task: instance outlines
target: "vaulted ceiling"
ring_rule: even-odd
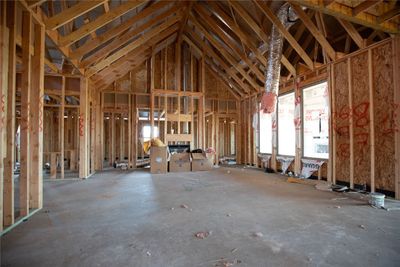
[[[62,73],[80,73],[90,78],[95,85],[103,87],[108,85],[144,62],[154,53],[176,42],[185,42],[200,54],[204,54],[208,65],[222,77],[240,97],[259,91],[264,85],[264,68],[267,63],[266,53],[271,27],[274,23],[285,38],[282,60],[282,76],[296,75],[296,70],[300,66],[311,69],[338,58],[343,55],[364,47],[369,44],[399,33],[400,4],[394,0],[369,1],[361,0],[255,1],[138,1],[106,0],[87,1],[65,0],[20,0],[22,4],[29,8],[34,16],[43,21],[46,28],[46,64],[50,71]],[[298,21],[287,31],[276,16],[276,10],[285,2],[289,2],[299,17]]]

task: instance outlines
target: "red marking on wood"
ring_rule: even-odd
[[[6,97],[3,93],[1,96],[0,105],[0,110],[1,112],[0,117],[1,115],[0,120],[0,128],[2,128],[5,123],[5,115],[4,117],[5,111],[5,107]]]
[[[79,121],[79,134],[80,136],[84,136],[84,123],[83,114],[80,114]]]
[[[41,97],[40,95],[39,102],[39,132],[42,132],[43,130],[43,103],[44,95],[42,95]]]

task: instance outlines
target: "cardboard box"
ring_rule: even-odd
[[[172,172],[190,172],[191,170],[191,162],[190,153],[185,152],[183,153],[179,153],[171,154],[169,165],[169,171]]]
[[[212,159],[207,158],[206,154],[204,153],[192,153],[192,171],[208,171],[212,169],[213,168],[213,164]]]
[[[167,147],[156,147],[152,146],[150,149],[150,172],[159,174],[162,173],[167,173]]]

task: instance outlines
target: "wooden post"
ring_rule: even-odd
[[[95,105],[96,101],[93,88],[91,85],[90,88],[89,93],[90,91],[89,100],[89,128],[90,126],[89,136],[90,158],[89,156],[90,169],[89,173],[92,174],[95,172],[96,153],[95,154],[96,148],[96,137],[95,133],[96,111]]]
[[[30,145],[29,130],[31,126],[30,123],[30,118],[31,114],[30,109],[31,79],[31,57],[30,53],[32,30],[32,17],[30,13],[26,11],[23,11],[22,20],[22,62],[21,91],[21,124],[20,141],[21,147],[20,151],[21,155],[20,172],[20,216],[25,216],[29,214],[29,198],[30,164]]]
[[[132,168],[132,125],[132,94],[128,94],[128,136],[127,140],[128,150],[128,168]],[[130,82],[131,86],[132,84],[132,72],[129,72]],[[132,85],[131,87],[131,92],[132,90]],[[137,141],[136,138],[135,141]]]
[[[155,84],[154,78],[155,80],[155,55],[153,54],[151,55],[150,64],[150,118],[151,132],[150,137],[152,138],[156,137],[154,135],[154,104],[155,98],[154,94]]]
[[[333,116],[332,115],[330,127],[331,125],[331,133],[332,133],[331,137],[332,141],[331,143],[332,153],[329,154],[333,156],[329,160],[332,161],[332,184],[336,184],[336,156],[337,158],[336,152],[337,148],[336,147],[336,131],[334,125],[338,122],[334,121],[337,120],[337,116]],[[333,64],[332,64],[330,69],[330,73],[329,73],[331,81],[331,90],[330,94],[331,98],[331,115],[336,114],[337,114],[335,97],[335,84],[334,69],[335,65]]]
[[[62,76],[61,100],[60,113],[59,118],[60,116],[60,141],[59,139],[60,145],[60,159],[61,175],[61,179],[64,179],[64,168],[65,170],[64,161],[65,155],[64,151],[65,147],[64,137],[65,137],[64,133],[65,121],[64,117],[65,111],[65,76]]]
[[[3,210],[4,216],[3,218],[4,226],[9,226],[14,224],[14,178],[13,180],[14,172],[15,150],[15,105],[16,83],[16,1],[7,1],[7,24],[9,29],[8,72],[8,83],[7,106],[7,129],[6,158],[4,162]],[[0,221],[0,229],[1,227],[1,219]],[[0,86],[4,88],[6,87]]]
[[[94,105],[95,113],[95,145],[96,149],[95,162],[95,170],[101,170],[102,168],[103,151],[102,147],[103,141],[102,137],[103,127],[102,129],[103,115],[101,109],[101,92],[96,92],[95,95],[95,107]]]
[[[354,137],[353,118],[351,115],[349,118],[349,124],[350,130],[349,128],[350,138],[350,188],[353,189],[354,187]],[[348,81],[349,81],[348,85],[349,91],[349,109],[353,111],[353,104],[352,87],[352,83],[351,62],[351,58],[348,58],[347,61]]]
[[[138,122],[137,118],[137,114],[136,103],[137,103],[136,99],[136,95],[133,95],[132,104],[132,117],[131,115],[132,123],[132,132],[133,134],[131,138],[132,146],[132,167],[136,169],[137,155],[138,140],[137,127]]]
[[[370,152],[370,156],[371,160],[370,169],[371,174],[370,175],[370,182],[371,192],[375,192],[375,130],[374,107],[374,95],[373,70],[372,63],[373,65],[372,58],[372,49],[368,49],[368,80],[369,98],[370,104],[369,111],[370,120],[369,124],[370,128],[370,141],[371,145]]]
[[[3,185],[3,171],[4,169],[3,164],[3,160],[6,155],[6,132],[7,124],[6,126],[7,110],[7,104],[8,82],[8,66],[9,62],[8,58],[9,46],[9,32],[6,26],[6,3],[0,2],[0,64],[0,233],[3,229],[3,189],[5,188]]]
[[[79,152],[79,178],[84,179],[88,178],[89,172],[89,157],[90,159],[89,152],[89,133],[90,129],[89,124],[89,96],[88,79],[85,77],[81,77],[80,84],[80,105],[79,128],[79,135],[80,139]]]
[[[394,58],[393,56],[394,64],[394,102],[399,105],[400,101],[400,37],[396,36],[393,40],[394,52]],[[400,132],[397,130],[395,133],[395,159],[396,157],[395,166],[395,195],[396,199],[400,199]],[[396,111],[395,121],[395,125],[400,126],[400,110],[399,106]]]
[[[32,89],[31,98],[31,124],[30,149],[31,153],[30,182],[30,208],[35,208],[40,209],[43,205],[43,117],[44,105],[43,101],[44,93],[44,62],[45,40],[45,27],[35,23],[34,28],[34,55],[32,59],[32,70],[34,73],[31,77],[31,91]],[[63,157],[63,149],[61,153]],[[62,172],[63,170],[63,163],[62,166]]]
[[[115,135],[116,137],[115,131],[116,133],[115,126],[115,113],[111,113],[111,117],[109,121],[110,121],[111,133],[109,137],[110,139],[110,160],[110,166],[113,166],[115,159],[116,156],[115,151]]]
[[[333,167],[332,169],[333,163],[333,155],[332,150],[333,148],[332,143],[333,145],[332,139],[333,141],[332,128],[332,92],[333,88],[331,83],[332,83],[331,71],[332,65],[328,65],[327,69],[328,79],[327,77],[328,87],[329,107],[328,126],[329,140],[329,144],[328,148],[329,150],[329,154],[327,164],[327,182],[331,182],[332,184],[332,173]]]
[[[57,171],[57,153],[55,152],[51,152],[50,159],[50,179],[56,179]]]

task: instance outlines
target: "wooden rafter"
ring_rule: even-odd
[[[384,13],[377,18],[377,22],[380,24],[384,23],[385,22],[390,20],[391,19],[400,15],[400,6],[395,7],[395,8]]]
[[[163,23],[159,26],[147,32],[143,35],[134,41],[98,63],[89,69],[86,74],[89,77],[95,73],[108,66],[125,55],[131,51],[144,44],[152,38],[172,26],[180,20],[181,15],[177,15],[172,17],[168,19]]]
[[[111,70],[108,68],[104,70],[104,73],[99,73],[103,78],[97,79],[99,80],[94,80],[96,85],[99,86],[100,90],[104,89],[114,82],[118,77],[122,77],[134,68],[139,66],[150,57],[152,53],[157,52],[163,49],[175,41],[177,37],[177,33],[170,36],[164,40],[160,42],[160,38],[158,38],[146,46],[145,45],[144,49],[142,53],[132,53],[128,58],[124,59],[123,63],[116,66],[112,66]],[[154,47],[154,51],[151,51],[150,47]],[[148,52],[146,53],[146,49]]]
[[[82,1],[63,11],[54,16],[48,18],[45,22],[46,28],[50,30],[54,30],[72,21],[78,17],[101,5],[102,5],[108,0],[103,0],[99,1]]]
[[[324,36],[318,29],[315,25],[303,10],[301,7],[293,3],[292,2],[292,6],[294,10],[310,32],[315,38],[323,48],[331,59],[334,60],[336,59],[336,53],[335,51],[329,43]]]
[[[265,66],[266,66],[267,62],[267,60],[262,54],[255,46],[245,33],[240,29],[242,28],[237,27],[231,18],[227,16],[215,2],[209,2],[209,4],[214,10],[218,15],[218,16],[223,22],[227,24],[230,29],[238,36],[249,49],[250,51],[254,53],[257,59]],[[284,65],[289,71],[291,73],[294,75],[296,74],[296,71],[292,64],[286,59],[283,55],[281,61]]]
[[[78,61],[73,59],[70,59],[70,49],[66,47],[61,47],[58,42],[60,38],[60,36],[57,31],[51,30],[46,30],[46,34],[64,56],[64,57],[70,61],[74,68],[76,68],[82,75],[84,72],[84,70],[78,67]],[[19,0],[21,4],[24,9],[30,12],[35,21],[41,25],[45,26],[44,22],[47,18],[47,16],[39,9],[36,11],[29,7],[25,0]]]
[[[218,38],[222,39],[236,54],[237,57],[240,57],[241,60],[244,61],[251,70],[258,78],[260,81],[264,82],[265,78],[264,74],[255,66],[247,56],[245,53],[245,51],[241,51],[238,46],[234,43],[232,38],[222,29],[217,24],[214,20],[209,17],[203,7],[199,5],[198,4],[195,8],[195,9],[201,20],[202,21],[207,24],[208,28],[212,29]]]
[[[88,35],[117,18],[125,14],[131,10],[136,8],[145,3],[147,1],[127,1],[106,13],[100,16],[93,21],[89,23],[84,25],[75,31],[65,36],[60,37],[59,42],[60,46],[68,46]]]
[[[295,40],[298,42],[302,36],[306,28],[304,24],[300,22],[300,23],[294,36]],[[284,51],[283,55],[285,55],[285,57],[290,58],[290,56],[293,50],[293,48],[292,46],[288,46],[286,50]],[[307,13],[308,16],[310,17],[314,16],[315,11],[313,10],[309,10]],[[307,50],[305,49],[307,48],[303,47],[304,50]]]
[[[364,40],[359,33],[351,23],[351,22],[340,19],[338,19],[339,22],[359,48],[363,48],[365,47],[365,43]]]
[[[194,39],[204,50],[207,55],[215,60],[222,66],[232,79],[236,81],[245,93],[249,93],[250,91],[248,87],[250,87],[241,81],[241,80],[231,68],[230,70],[230,66],[227,65],[224,60],[211,49],[192,29],[186,28],[186,31],[190,37]]]
[[[79,58],[90,52],[96,48],[102,45],[113,38],[119,35],[130,28],[136,23],[145,18],[149,16],[153,13],[168,5],[170,2],[158,2],[153,5],[144,9],[138,14],[127,20],[123,23],[107,31],[100,36],[99,36],[87,43],[81,46],[75,50],[71,53],[71,58]],[[176,10],[176,6],[170,10]]]
[[[350,21],[354,23],[366,26],[371,28],[390,33],[394,34],[399,33],[399,27],[396,23],[388,21],[381,23],[378,22],[378,17],[374,15],[364,12],[361,13],[356,16],[353,16],[353,8],[343,4],[336,2],[334,2],[328,6],[324,6],[320,1],[316,0],[290,0],[290,2],[299,4],[306,7],[316,10],[335,17]]]
[[[261,87],[257,83],[256,81],[246,73],[234,57],[213,37],[208,32],[197,20],[194,16],[191,16],[190,18],[192,22],[199,30],[205,37],[221,54],[229,64],[231,64],[245,79],[255,90],[257,92],[259,91]]]
[[[372,0],[367,0],[362,2],[353,8],[352,13],[353,16],[356,16],[361,13],[366,11],[376,5],[383,1],[381,0],[376,0],[370,1]]]
[[[257,35],[264,43],[269,43],[269,38],[266,34],[261,28],[258,24],[238,2],[233,2],[235,1],[230,0],[230,3],[240,16],[241,16]],[[295,74],[295,69],[291,63],[283,56],[281,61],[282,63],[291,73]]]
[[[274,13],[264,2],[252,0],[255,4],[273,24],[277,27],[280,32],[288,42],[304,61],[310,69],[314,69],[314,65],[311,59],[304,50],[299,44],[296,40],[289,32],[281,22],[276,16]]]
[[[134,37],[148,29],[154,27],[158,23],[166,19],[170,16],[174,14],[178,15],[180,9],[176,6],[166,11],[151,19],[145,23],[138,27],[133,30],[129,31],[114,39],[111,43],[104,47],[100,49],[91,55],[81,62],[80,67],[86,68],[102,59],[113,51],[119,48],[134,38]]]

